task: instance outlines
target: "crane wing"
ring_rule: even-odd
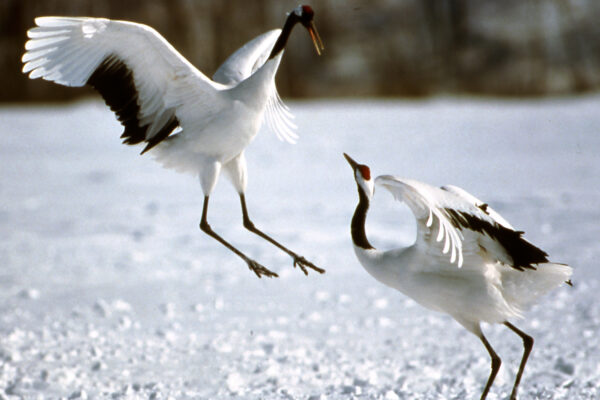
[[[126,144],[147,143],[143,153],[170,135],[177,126],[185,125],[184,116],[178,114],[178,106],[186,99],[192,97],[201,98],[196,117],[213,113],[219,104],[219,92],[226,87],[210,80],[190,63],[154,29],[143,24],[97,18],[53,17],[40,17],[35,19],[37,26],[28,31],[29,41],[25,43],[26,52],[21,59],[24,63],[23,72],[28,73],[31,79],[40,78],[68,86],[81,86],[88,84],[98,90],[124,127],[123,137]]]
[[[258,36],[245,44],[229,56],[225,62],[217,69],[213,76],[213,81],[228,85],[236,85],[250,76],[266,62],[275,43],[281,32],[281,29],[274,29]]]
[[[441,189],[452,193],[460,197],[466,202],[471,204],[478,208],[479,208],[497,223],[511,230],[515,230],[513,226],[499,214],[486,203],[480,200],[474,196],[463,189],[459,187],[452,185],[446,185],[441,187]]]
[[[236,85],[249,77],[266,62],[281,32],[281,29],[274,29],[258,36],[244,45],[233,53],[217,70],[213,76],[213,81],[228,85]],[[295,143],[298,137],[295,131],[297,127],[293,122],[294,117],[281,99],[276,88],[275,82],[273,81],[267,102],[265,117],[267,125],[277,136],[280,140]]]
[[[474,253],[483,250],[496,261],[510,266],[518,270],[535,269],[535,264],[548,262],[546,253],[522,238],[523,232],[514,230],[510,224],[486,205],[462,189],[455,187],[438,188],[419,182],[387,175],[378,177],[375,182],[390,191],[396,199],[406,203],[417,219],[418,230],[417,245],[427,251],[431,250],[445,254],[450,253],[450,262],[462,267],[464,260],[463,252]]]

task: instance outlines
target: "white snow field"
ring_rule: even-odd
[[[163,169],[148,156],[137,156],[141,148],[120,145],[121,126],[100,100],[63,105],[0,108],[0,399],[432,399],[478,399],[490,371],[490,358],[482,344],[449,317],[425,309],[370,278],[354,257],[348,227],[358,199],[355,184],[342,152],[371,167],[374,174],[394,174],[437,184],[456,184],[488,202],[530,240],[548,252],[552,260],[574,266],[573,287],[560,286],[515,324],[536,339],[520,388],[520,399],[600,399],[600,244],[600,96],[544,100],[512,101],[458,98],[439,98],[417,101],[348,101],[290,102],[302,137],[297,145],[284,144],[265,128],[247,150],[249,170],[248,207],[256,225],[328,271],[324,276],[293,269],[290,257],[242,228],[238,197],[223,176],[211,198],[209,220],[214,229],[281,276],[277,279],[257,279],[241,260],[198,229],[203,197],[196,178]],[[383,190],[378,191],[366,225],[372,244],[383,249],[412,243],[415,228],[412,213]],[[484,325],[484,331],[504,362],[488,399],[507,399],[523,349],[520,338],[504,327]]]

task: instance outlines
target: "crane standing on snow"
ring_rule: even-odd
[[[512,400],[516,400],[518,387],[530,352],[533,346],[533,338],[510,323],[507,319],[522,317],[522,313],[541,296],[564,282],[570,284],[571,267],[550,262],[545,252],[522,238],[523,232],[517,231],[503,218],[490,207],[462,189],[455,186],[434,187],[423,183],[387,175],[376,177],[375,183],[388,189],[397,199],[406,203],[417,219],[417,240],[413,246],[385,251],[376,250],[367,239],[365,228],[366,217],[374,190],[374,184],[369,167],[358,163],[344,153],[353,170],[359,193],[359,202],[351,222],[351,234],[357,258],[370,275],[382,283],[398,290],[425,307],[448,314],[482,341],[492,359],[491,372],[481,397],[485,399],[500,367],[501,360],[487,340],[480,327],[481,322],[502,323],[523,339],[524,351],[511,395]]]

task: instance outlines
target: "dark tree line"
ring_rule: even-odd
[[[277,78],[282,95],[299,97],[376,96],[420,96],[441,93],[463,93],[491,95],[527,96],[574,93],[595,90],[600,87],[600,4],[597,0],[344,0],[305,0],[316,10],[316,22],[326,47],[325,55],[317,58],[306,33],[299,29],[293,34]],[[160,32],[195,65],[209,76],[231,52],[255,36],[269,29],[281,27],[286,13],[297,5],[297,0],[1,0],[0,5],[0,70],[3,82],[0,101],[61,100],[88,94],[90,90],[61,88],[45,82],[28,80],[20,71],[26,30],[33,25],[33,17],[43,15],[82,15],[126,19],[151,25]]]

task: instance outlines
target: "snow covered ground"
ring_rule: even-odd
[[[370,166],[375,175],[390,173],[438,184],[454,183],[484,199],[556,260],[575,267],[574,288],[560,287],[515,324],[537,339],[520,389],[521,399],[599,399],[600,391],[600,309],[598,301],[600,245],[600,96],[521,102],[443,98],[413,102],[395,101],[305,102],[290,104],[297,118],[301,140],[294,146],[280,142],[266,129],[247,150],[249,174],[248,205],[255,224],[328,271],[304,277],[287,256],[242,228],[238,199],[230,185],[222,178],[212,198],[209,220],[216,231],[280,274],[280,279],[257,279],[238,258],[198,230],[203,196],[196,178],[165,170],[136,148],[120,145],[117,120],[100,101],[41,107],[3,107],[0,113],[0,399],[90,398],[135,399],[455,399],[478,398],[489,373],[489,356],[480,342],[448,317],[424,309],[371,279],[354,259],[348,228],[357,200],[355,184],[342,151]],[[371,243],[380,248],[411,244],[415,230],[410,212],[384,191],[377,192],[367,225]],[[521,340],[501,325],[483,327],[504,362],[488,399],[507,399],[521,354]]]

